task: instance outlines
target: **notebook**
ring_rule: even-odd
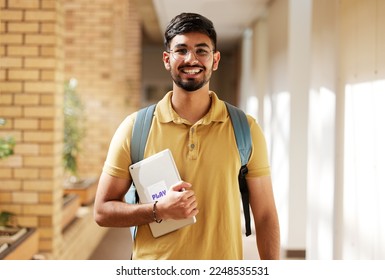
[[[140,203],[153,203],[157,200],[161,200],[166,194],[170,187],[181,181],[181,179],[172,155],[171,150],[167,149],[142,160],[130,166],[129,170],[139,196]],[[197,221],[195,217],[179,220],[168,219],[170,220],[164,220],[160,223],[153,222],[149,224],[152,234],[155,238],[179,229],[188,225],[194,224]]]

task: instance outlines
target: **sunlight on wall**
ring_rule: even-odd
[[[308,200],[307,207],[308,211],[307,218],[307,259],[333,259],[333,218],[334,196],[334,172],[335,168],[334,164],[335,122],[335,118],[336,98],[334,93],[328,89],[324,88],[317,90],[311,90],[310,95],[309,126],[309,143],[308,174],[308,190],[307,194]]]
[[[347,85],[345,89],[346,98],[345,109],[345,137],[344,202],[343,212],[344,216],[344,229],[343,259],[385,259],[385,151],[385,80],[351,85]]]
[[[288,151],[290,123],[290,96],[288,92],[281,92],[270,96],[266,97],[264,101],[264,114],[265,132],[270,158],[272,177],[274,188],[274,192],[277,208],[279,213],[282,241],[281,239],[282,245],[287,244],[288,228],[288,222],[289,172],[289,164]]]
[[[258,99],[256,96],[250,96],[247,101],[246,108],[246,113],[247,113],[254,117],[257,121],[261,121],[262,120],[258,120],[257,115],[258,117],[258,108],[259,104]]]

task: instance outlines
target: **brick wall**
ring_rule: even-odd
[[[64,5],[65,9],[65,24],[66,28],[65,39],[65,79],[76,78],[78,82],[77,90],[85,103],[86,111],[86,137],[83,143],[81,155],[79,159],[79,172],[81,176],[98,176],[103,165],[110,140],[115,130],[124,117],[139,106],[141,62],[141,33],[136,12],[130,1],[114,0],[66,0]]]
[[[99,176],[110,141],[116,128],[125,116],[137,108],[140,98],[141,35],[139,21],[130,0],[0,0],[0,116],[7,119],[7,125],[0,128],[0,137],[11,134],[16,140],[15,155],[0,161],[0,211],[6,210],[16,213],[20,225],[39,228],[39,247],[41,252],[49,252],[53,258],[60,257],[65,246],[61,229],[62,207],[62,184],[64,176],[62,164],[63,130],[62,102],[64,81],[75,77],[78,81],[78,91],[85,104],[86,110],[86,136],[79,164],[81,176]]]
[[[55,252],[60,236],[62,188],[61,184],[62,172],[61,162],[62,132],[62,120],[61,107],[62,101],[63,55],[62,34],[63,30],[62,13],[62,1],[48,0],[0,0],[0,17],[1,21],[0,30],[0,66],[0,116],[6,118],[8,124],[0,129],[0,136],[11,135],[16,139],[15,155],[0,161],[0,210],[8,210],[17,214],[19,223],[24,226],[39,228],[40,244],[40,249]]]

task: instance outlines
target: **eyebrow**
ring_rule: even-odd
[[[201,43],[197,44],[194,46],[195,48],[198,47],[206,47],[210,48],[210,46],[208,44],[204,43]],[[179,44],[177,44],[173,47],[175,48],[188,47],[188,45],[183,43]]]

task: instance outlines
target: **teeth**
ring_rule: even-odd
[[[190,70],[184,69],[183,72],[187,74],[196,74],[200,72],[200,70],[198,69]]]

